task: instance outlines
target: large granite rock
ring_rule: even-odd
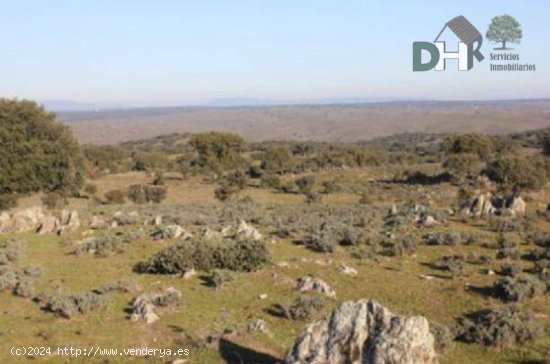
[[[355,302],[351,301],[345,302],[326,318],[308,325],[304,332],[296,341],[284,360],[284,364],[438,364],[434,346],[434,339],[429,330],[429,325],[427,319],[421,316],[409,317],[395,315],[386,308],[374,301],[363,299]]]

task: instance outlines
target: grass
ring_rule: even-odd
[[[293,280],[307,274],[319,276],[335,289],[337,295],[315,318],[320,318],[344,301],[365,298],[374,299],[399,314],[425,316],[431,321],[448,324],[466,313],[503,304],[500,300],[484,294],[483,288],[491,286],[496,277],[485,274],[486,267],[497,271],[503,262],[496,261],[485,266],[467,264],[464,278],[451,279],[449,273],[435,269],[431,265],[441,256],[474,251],[491,256],[495,255],[495,249],[475,246],[419,246],[415,257],[381,257],[378,261],[353,259],[348,248],[340,248],[332,254],[315,253],[287,239],[267,238],[274,264],[254,273],[235,273],[235,280],[217,290],[205,284],[200,274],[188,280],[173,276],[138,274],[132,271],[133,265],[174,242],[166,241],[152,241],[146,237],[128,243],[123,253],[104,258],[88,256],[77,257],[71,254],[71,246],[62,242],[79,240],[85,228],[67,237],[38,236],[32,233],[22,235],[29,241],[18,265],[35,264],[44,267],[44,272],[39,281],[38,291],[49,291],[53,285],[60,284],[75,292],[89,290],[127,277],[138,282],[142,292],[161,292],[173,286],[183,293],[183,304],[176,309],[157,309],[160,320],[152,325],[129,321],[127,311],[136,293],[107,293],[107,306],[102,310],[70,320],[62,319],[41,310],[36,303],[4,292],[0,294],[0,310],[2,317],[0,328],[0,363],[17,363],[37,361],[58,363],[61,358],[16,358],[8,355],[12,346],[58,346],[120,348],[142,347],[159,348],[187,348],[191,350],[187,363],[230,363],[233,357],[249,358],[247,362],[267,363],[282,356],[307,323],[271,316],[266,310],[274,304],[292,302],[299,294],[292,287]],[[542,359],[549,354],[550,339],[549,334],[524,345],[496,349],[470,344],[454,343],[440,358],[442,364],[452,363],[491,364],[528,362]],[[185,209],[198,201],[215,206],[219,205],[212,197],[213,185],[203,185],[197,178],[182,182],[168,181],[169,197],[166,203],[178,205]],[[257,202],[301,203],[303,196],[282,194],[262,189],[244,191]],[[417,187],[390,187],[376,186],[377,191],[389,197],[379,199],[377,203],[384,206],[401,191],[405,197],[427,192]],[[529,301],[527,306],[536,311],[550,333],[550,300],[547,294]],[[475,226],[463,224],[458,218],[452,222],[451,227],[464,233],[477,231],[489,242],[496,241],[497,234],[486,230],[483,222]],[[111,176],[96,183],[102,190],[145,177],[139,175]],[[102,357],[110,363],[166,363],[168,358]],[[324,201],[331,204],[353,204],[359,197],[346,193],[328,195]],[[248,333],[245,325],[261,318],[267,322],[270,333]],[[448,203],[449,186],[438,186],[434,191],[434,203]],[[357,278],[339,274],[337,268],[342,263],[359,270]],[[207,338],[225,333],[225,342],[209,345]],[[70,363],[88,363],[90,358],[71,359]],[[117,228],[121,232],[135,230],[136,226]],[[437,278],[432,280],[421,279],[419,275],[430,275]],[[291,266],[283,268],[275,263],[286,261]],[[327,266],[318,263],[328,258],[333,262]],[[549,223],[540,223],[539,228],[549,229]],[[258,299],[260,294],[268,294],[265,300]],[[526,268],[532,263],[521,261]]]

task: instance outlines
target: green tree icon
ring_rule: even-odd
[[[522,38],[522,31],[520,23],[513,17],[509,15],[505,14],[493,18],[486,34],[487,39],[493,42],[500,42],[502,46],[494,49],[501,50],[507,50],[512,48],[507,48],[507,42],[519,44]]]

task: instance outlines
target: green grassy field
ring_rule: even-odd
[[[175,241],[153,241],[148,236],[154,227],[145,225],[145,235],[125,245],[124,252],[104,258],[71,255],[72,244],[81,238],[87,227],[65,237],[39,236],[33,233],[16,234],[29,242],[17,265],[39,264],[44,271],[38,282],[38,292],[50,292],[56,284],[75,292],[88,291],[123,278],[133,279],[139,284],[140,292],[161,292],[172,286],[183,293],[183,302],[179,307],[155,310],[161,319],[152,325],[130,321],[128,309],[138,293],[111,292],[106,294],[106,306],[100,310],[68,320],[42,310],[37,303],[5,292],[0,293],[0,363],[38,362],[105,363],[165,363],[177,358],[108,356],[95,358],[17,357],[9,355],[12,347],[71,346],[81,348],[98,347],[119,349],[137,347],[164,348],[187,348],[191,351],[186,363],[269,363],[281,358],[307,323],[273,316],[267,310],[274,304],[291,302],[300,295],[292,286],[295,279],[308,274],[320,277],[335,289],[337,295],[316,317],[324,316],[343,301],[371,297],[396,313],[406,315],[423,315],[431,322],[450,324],[459,317],[473,311],[505,305],[486,292],[496,278],[485,273],[488,268],[497,271],[504,262],[496,260],[486,265],[466,264],[464,277],[452,279],[449,273],[432,268],[432,264],[441,256],[472,252],[494,256],[495,248],[480,243],[494,244],[498,235],[486,229],[485,223],[463,223],[459,217],[449,219],[449,226],[430,229],[412,228],[410,233],[415,235],[452,228],[463,233],[480,232],[482,241],[473,245],[443,246],[420,245],[414,256],[393,257],[381,256],[377,260],[352,258],[352,248],[340,247],[333,253],[319,253],[311,251],[289,239],[280,239],[261,227],[272,257],[272,264],[257,272],[235,274],[236,279],[219,291],[206,284],[203,272],[189,279],[172,276],[134,273],[133,266]],[[550,296],[543,295],[527,301],[526,305],[537,313],[538,320],[547,328],[545,334],[538,339],[522,345],[498,348],[455,342],[440,357],[441,363],[537,363],[550,355]],[[170,181],[168,203],[175,209],[192,211],[199,202],[214,209],[221,205],[212,199],[213,187],[192,181]],[[374,205],[381,207],[426,193],[423,188],[377,187]],[[248,189],[242,195],[252,197],[259,212],[266,207],[265,203],[300,204],[303,196],[283,194],[261,189]],[[102,191],[135,179],[147,179],[144,175],[129,174],[109,177],[97,182]],[[456,191],[450,185],[442,185],[432,191],[434,205],[444,208]],[[323,204],[353,205],[357,203],[358,196],[348,193],[327,195]],[[93,212],[104,211],[107,216],[119,207],[95,207],[73,201],[86,222]],[[258,319],[266,320],[269,333],[248,333],[246,325]],[[343,275],[336,270],[341,263],[357,269],[358,275],[354,277]],[[136,231],[140,226],[124,226],[113,230],[120,233]],[[548,231],[550,223],[539,221],[536,228]],[[355,171],[356,179],[365,179],[365,171]],[[521,260],[520,264],[527,269],[533,263]],[[434,276],[432,280],[421,279],[421,275]],[[287,262],[289,267],[279,267],[278,262]],[[162,211],[162,206],[150,208],[155,211]],[[268,294],[264,301],[258,297],[262,294]],[[223,335],[221,340],[207,339]],[[5,235],[3,240],[17,235]],[[129,205],[125,209],[137,208]]]

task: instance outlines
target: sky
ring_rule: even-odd
[[[0,0],[0,97],[14,97],[41,100],[71,100],[79,102],[140,106],[183,105],[202,104],[221,99],[297,100],[382,99],[469,99],[550,98],[550,21],[550,2],[537,0],[388,1],[268,0],[110,0],[28,0],[10,1]],[[458,72],[456,63],[449,62],[446,71],[412,72],[412,42],[417,41],[433,41],[445,23],[456,15],[464,15],[484,35],[492,17],[506,13],[513,15],[522,25],[523,39],[513,52],[520,54],[521,63],[536,64],[536,72],[489,72],[489,56],[494,46],[485,40],[482,49],[486,59],[468,72]]]

